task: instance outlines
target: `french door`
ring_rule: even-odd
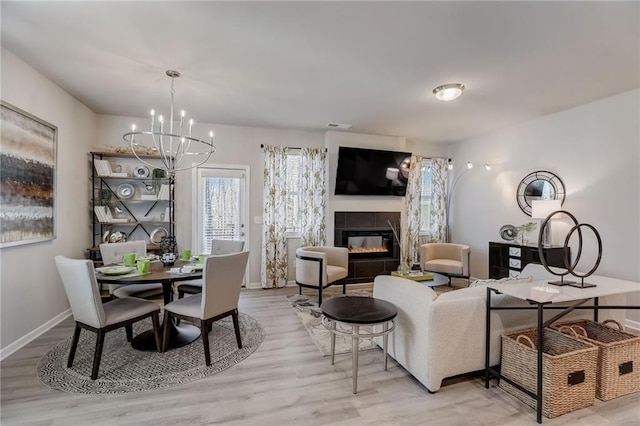
[[[248,221],[247,186],[249,181],[248,176],[248,167],[238,166],[217,166],[212,165],[198,167],[195,171],[195,194],[196,208],[193,244],[196,253],[205,254],[211,253],[211,240],[216,239],[245,241],[245,250],[249,249]]]

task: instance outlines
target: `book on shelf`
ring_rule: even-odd
[[[95,168],[98,175],[99,176],[109,176],[112,174],[111,167],[109,161],[96,159],[94,162]]]
[[[169,185],[165,184],[162,184],[159,191],[158,195],[158,199],[161,200],[169,200]]]

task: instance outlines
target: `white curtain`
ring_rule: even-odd
[[[402,219],[401,254],[401,264],[411,266],[412,262],[417,261],[419,252],[420,240],[419,236],[421,225],[421,204],[422,170],[423,157],[415,155],[411,157],[411,163],[408,176],[407,188],[405,198],[405,211]]]
[[[431,213],[429,219],[429,236],[428,240],[431,242],[447,242],[447,213],[446,209],[447,201],[447,176],[448,172],[447,163],[447,159],[441,158],[435,158],[431,160]]]
[[[301,207],[301,242],[302,246],[322,246],[326,244],[326,226],[325,219],[326,197],[326,183],[325,179],[326,161],[326,153],[324,148],[302,148],[301,153],[300,171],[301,177],[300,203]]]
[[[287,258],[288,254],[286,234],[286,196],[287,148],[264,145],[264,176],[263,199],[264,206],[263,217],[263,237],[261,271],[261,284],[263,288],[273,288],[284,287],[287,282]]]

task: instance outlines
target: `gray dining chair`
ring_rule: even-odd
[[[209,327],[212,323],[225,317],[232,316],[238,348],[242,348],[241,336],[238,318],[238,304],[240,292],[249,256],[249,251],[224,255],[213,255],[206,258],[203,271],[203,280],[202,293],[176,300],[164,306],[164,323],[168,324],[172,317],[189,321],[200,327],[203,344],[206,366],[211,366],[211,360],[208,333]],[[169,342],[169,327],[165,327],[163,338],[163,349],[167,349]]]
[[[55,257],[55,262],[70,304],[75,323],[75,329],[67,363],[68,368],[72,367],[82,328],[97,333],[91,379],[96,380],[98,373],[104,344],[105,334],[110,331],[123,327],[126,331],[127,341],[131,341],[133,337],[132,324],[148,317],[152,318],[154,332],[157,348],[161,348],[159,321],[160,307],[154,302],[133,298],[115,299],[102,305],[92,261],[85,259],[71,259],[60,255]]]
[[[212,244],[211,255],[219,255],[242,252],[244,248],[244,241],[236,240],[226,240],[212,239]],[[183,298],[185,294],[199,294],[202,290],[202,280],[196,280],[192,281],[188,281],[180,283],[177,283],[178,299]]]
[[[134,253],[140,257],[146,256],[147,252],[147,245],[145,241],[130,241],[119,243],[106,243],[100,244],[100,249],[102,260],[104,265],[116,264],[122,262],[124,254],[129,253]],[[141,284],[120,286],[112,284],[108,284],[109,293],[118,298],[136,297],[139,298],[152,298],[161,297],[163,293],[162,284]]]

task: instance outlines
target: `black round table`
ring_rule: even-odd
[[[321,308],[323,316],[322,323],[331,333],[331,366],[335,362],[335,335],[340,334],[352,337],[352,369],[353,393],[357,394],[358,351],[359,347],[359,339],[379,336],[383,336],[384,370],[387,371],[387,350],[388,334],[395,328],[394,319],[397,315],[397,309],[392,303],[382,300],[369,297],[352,297],[347,296],[332,298],[323,302]],[[382,325],[382,332],[360,333],[361,325]],[[340,330],[335,326],[338,322],[352,327],[350,331]]]
[[[163,288],[163,297],[165,305],[171,302],[173,295],[172,286],[174,282],[184,281],[198,279],[202,278],[202,270],[196,270],[192,272],[175,274],[169,271],[173,268],[184,266],[192,262],[177,260],[173,266],[164,266],[161,262],[157,261],[151,263],[151,269],[149,273],[145,274],[134,273],[122,276],[108,276],[97,273],[96,278],[99,283],[126,285],[161,283]],[[169,324],[162,324],[162,327],[170,327],[169,336],[168,349],[178,348],[194,341],[200,336],[200,329],[193,325],[183,323],[179,325],[170,320]],[[153,330],[149,330],[143,332],[134,338],[131,343],[134,349],[145,351],[157,351]],[[161,336],[164,335],[161,329]]]

